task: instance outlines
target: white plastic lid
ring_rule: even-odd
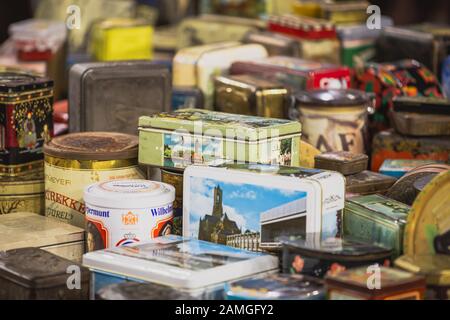
[[[89,204],[101,207],[124,209],[143,208],[151,208],[166,205],[172,203],[175,199],[175,188],[171,185],[164,183],[146,180],[114,180],[94,184],[85,188],[84,195],[84,201]]]

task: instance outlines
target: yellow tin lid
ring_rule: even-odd
[[[41,169],[40,171],[31,173],[23,176],[11,177],[0,177],[0,197],[9,196],[27,195],[44,193],[45,189],[44,182],[44,173]]]
[[[450,285],[450,255],[445,255],[440,254],[436,255],[404,255],[398,258],[395,262],[395,266],[413,273],[423,275],[426,279],[427,284],[432,285],[446,286]]]

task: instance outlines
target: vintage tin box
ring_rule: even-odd
[[[245,43],[253,43],[260,44],[264,46],[268,52],[269,56],[284,56],[299,57],[301,53],[300,44],[297,40],[287,36],[281,34],[265,31],[259,31],[257,32],[251,32],[247,33],[245,37],[242,41]]]
[[[52,117],[53,107],[53,81],[46,78],[24,73],[19,73],[0,70],[0,176],[14,176],[23,175],[30,171],[41,170],[43,157],[42,149],[44,142],[48,142],[51,138],[53,134],[53,121]]]
[[[226,285],[225,291],[227,300],[321,300],[325,298],[323,281],[314,277],[299,275],[274,274],[263,278],[258,278],[242,280],[235,282]]]
[[[110,284],[129,281],[154,283],[166,286],[202,299],[223,299],[225,281],[226,282],[274,272],[278,270],[278,259],[272,256],[233,248],[177,236],[163,236],[144,244],[127,246],[93,252],[84,255],[82,264],[92,270],[92,292],[97,292],[102,288]]]
[[[266,13],[266,7],[267,5],[265,0],[241,0],[237,1],[231,0],[200,0],[200,11],[203,13],[214,14],[218,14],[228,16],[235,16],[253,18],[258,18],[262,16]]]
[[[170,74],[167,68],[149,61],[136,61],[132,62],[119,62],[99,63],[77,64],[71,68],[69,78],[69,111],[70,115],[69,120],[70,132],[91,131],[112,131],[133,134],[137,133],[138,117],[143,114],[148,114],[170,110],[171,98]]]
[[[183,205],[183,172],[173,170],[161,169],[161,182],[169,184],[175,187],[175,200],[173,204],[173,214],[174,216],[173,221],[173,225],[172,234],[178,235],[182,235]]]
[[[369,195],[353,197],[346,201],[343,217],[343,231],[344,237],[348,236],[355,239],[368,243],[372,243],[393,249],[393,257],[397,257],[401,255],[403,251],[403,237],[406,220],[410,210],[410,207],[404,204],[380,195]]]
[[[37,247],[69,260],[77,262],[81,262],[82,256],[85,251],[85,238],[84,229],[62,223],[54,220],[34,213],[24,212],[19,212],[12,215],[0,215],[0,235],[3,240],[0,244],[0,251],[15,249],[26,247]]]
[[[290,118],[299,120],[302,124],[302,128],[305,140],[323,152],[338,151],[347,151],[355,153],[366,153],[368,141],[367,132],[367,112],[370,102],[369,97],[362,91],[350,89],[343,90],[319,89],[317,90],[303,91],[295,93],[296,107],[290,113]]]
[[[203,95],[200,89],[193,87],[173,87],[172,94],[172,110],[176,110],[188,108],[198,108],[202,109],[204,105],[203,99]]]
[[[345,175],[350,175],[359,173],[367,169],[368,163],[368,156],[364,154],[360,154],[343,151],[339,151],[337,152],[330,152],[319,154],[315,156],[315,168],[323,169],[328,170],[337,171]]]
[[[395,260],[395,264],[397,267],[405,270],[425,277],[427,285],[426,298],[432,300],[438,299],[443,300],[450,300],[450,256],[439,254],[437,255],[405,255]]]
[[[391,250],[371,244],[349,239],[334,238],[332,237],[324,239],[318,234],[310,233],[302,238],[286,239],[282,240],[283,245],[282,260],[282,272],[289,274],[303,274],[322,278],[327,275],[334,275],[351,268],[376,264],[380,265],[389,264],[391,257]]]
[[[414,159],[433,160],[447,162],[450,160],[450,140],[448,136],[420,137],[406,136],[399,134],[392,130],[380,131],[375,135],[372,142],[371,165],[371,171],[378,171],[383,162],[387,159]]]
[[[366,170],[359,173],[347,176],[346,177],[346,191],[347,195],[350,194],[366,195],[379,193],[381,194],[386,192],[397,180],[393,177],[374,172]]]
[[[30,173],[24,176],[14,177],[0,177],[0,215],[3,215],[23,211],[32,212],[43,215],[45,212],[45,198],[44,194],[45,190],[44,183],[44,177],[43,170]]]
[[[368,16],[366,12],[370,4],[366,1],[337,1],[327,0],[320,4],[321,10],[321,18],[328,20],[337,25],[348,24],[352,24],[361,23],[366,21]]]
[[[265,80],[255,76],[245,74],[225,77],[221,76],[216,78],[214,82],[214,104],[215,110],[229,113],[249,115],[272,118],[287,118],[288,110],[289,106],[292,102],[290,91],[282,85],[276,82]]]
[[[361,267],[354,269],[350,269],[335,275],[331,275],[327,276],[325,281],[327,289],[327,295],[329,300],[423,300],[425,292],[425,280],[422,276],[418,276],[411,273],[392,268],[380,267],[378,269],[365,267]],[[373,279],[376,274],[380,277],[378,281]]]
[[[396,159],[394,160],[390,159],[386,159],[383,163],[379,170],[380,173],[391,176],[398,179],[405,175],[405,174],[413,169],[424,165],[441,163],[439,161],[431,160],[407,159]]]
[[[251,74],[271,80],[280,82],[294,91],[316,89],[345,89],[350,87],[350,72],[348,68],[336,65],[316,62],[309,60],[305,60],[291,57],[275,56],[255,61],[239,61],[232,64],[230,70],[230,74],[234,75],[239,74]]]
[[[82,228],[85,228],[85,204],[83,200],[83,192],[85,187],[91,184],[108,180],[139,179],[145,178],[138,167],[137,158],[138,146],[138,138],[131,135],[107,132],[85,132],[83,133],[74,133],[58,137],[44,147],[45,159],[45,193],[46,215]]]
[[[111,18],[96,23],[91,27],[89,49],[96,61],[140,60],[148,60],[153,58],[153,28],[148,22],[143,19]]]
[[[87,300],[89,296],[89,271],[80,265],[38,248],[21,248],[6,251],[0,257],[0,299],[5,300]],[[75,280],[72,280],[76,271],[79,277],[81,288],[75,290]]]
[[[184,173],[183,235],[207,241],[234,246],[239,245],[241,239],[245,248],[277,249],[280,245],[278,238],[282,236],[296,236],[303,235],[307,232],[317,232],[324,237],[341,235],[341,217],[344,204],[344,178],[340,173],[294,167],[245,164],[225,164],[218,167],[189,166]],[[255,246],[245,243],[255,239],[248,234],[259,234],[259,245]]]
[[[299,149],[301,126],[298,122],[285,120],[239,115],[196,109],[185,109],[167,113],[141,117],[139,123],[140,138],[139,149],[139,164],[171,168],[184,168],[191,164],[211,164],[217,161],[228,160],[257,163],[268,163],[286,165],[299,165]]]
[[[95,300],[195,300],[191,295],[177,290],[173,288],[153,283],[127,282],[123,282],[121,283],[115,283],[102,288],[95,293]]]
[[[426,115],[432,115],[430,114],[446,116],[450,115],[450,103],[448,99],[442,98],[438,98],[418,96],[411,97],[405,96],[398,96],[393,99],[393,111],[400,113],[404,112],[407,113],[416,113]]]
[[[415,255],[444,254],[449,255],[450,251],[450,218],[450,169],[436,176],[432,181],[427,184],[414,201],[409,214],[405,231],[404,244],[404,251],[406,255]]]

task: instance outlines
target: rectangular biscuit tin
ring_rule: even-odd
[[[346,177],[346,192],[350,194],[368,195],[369,194],[384,193],[395,183],[396,179],[393,177],[374,172],[366,170],[359,173],[347,176]]]
[[[320,169],[337,171],[345,175],[356,174],[363,171],[367,169],[368,163],[368,156],[364,154],[358,154],[345,151],[340,151],[334,152],[323,153],[315,156],[315,167]]]

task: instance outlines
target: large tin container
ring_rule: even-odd
[[[138,140],[136,136],[117,133],[95,132],[88,132],[84,133],[75,133],[55,138],[51,143],[45,145],[44,149],[45,157],[45,197],[46,215],[82,228],[85,228],[85,205],[83,199],[83,192],[85,187],[93,183],[121,179],[140,179],[144,178],[137,165]]]
[[[359,173],[347,176],[346,177],[346,189],[347,197],[351,195],[359,195],[382,194],[388,191],[388,190],[397,180],[393,177],[374,172],[366,170]]]
[[[143,114],[149,114],[170,110],[171,98],[170,73],[166,67],[149,61],[134,61],[132,62],[116,62],[77,64],[71,68],[69,78],[70,93],[69,98],[69,126],[70,132],[97,131],[111,131],[132,134],[137,134],[138,117]]]
[[[48,142],[53,135],[53,121],[52,117],[53,107],[53,81],[46,78],[24,73],[20,73],[6,70],[0,70],[0,176],[15,176],[27,174],[27,172],[38,170],[42,170],[42,164],[43,156],[42,149],[44,142]]]
[[[437,255],[405,255],[395,260],[395,266],[405,270],[425,277],[427,285],[426,299],[434,300],[438,299],[441,300],[450,300],[450,256],[439,254]]]
[[[335,275],[327,276],[325,281],[327,288],[327,295],[329,300],[423,300],[425,293],[425,281],[424,277],[407,272],[392,268],[381,267],[376,271],[379,276],[378,288],[375,281],[371,281],[376,272],[366,266],[345,271]]]
[[[433,160],[447,162],[450,160],[450,139],[446,136],[424,137],[403,136],[392,130],[380,131],[375,135],[372,142],[371,165],[371,171],[378,171],[382,164],[387,159],[414,159]]]
[[[355,153],[365,153],[367,149],[367,111],[370,101],[368,96],[364,92],[352,89],[342,90],[328,90],[323,89],[317,90],[299,92],[295,95],[296,103],[296,109],[290,112],[291,119],[296,119],[301,121],[305,140],[320,150],[325,152],[336,151],[347,151]]]
[[[353,197],[346,201],[343,217],[343,231],[344,237],[349,236],[353,239],[357,239],[364,242],[377,244],[389,248],[393,249],[393,258],[397,257],[401,255],[403,251],[403,239],[406,220],[410,210],[410,207],[404,204],[380,195],[363,196]]]
[[[81,265],[60,257],[38,248],[33,248],[24,248],[9,250],[0,255],[0,286],[2,289],[0,292],[0,299],[5,300],[87,300],[89,296],[89,271]],[[75,288],[75,281],[70,278],[77,271],[80,288]]]
[[[299,150],[301,126],[298,122],[286,120],[239,115],[196,109],[185,109],[167,113],[141,117],[139,125],[139,164],[170,168],[184,168],[191,164],[211,164],[218,161],[229,160],[257,163],[268,163],[286,165],[299,165]]]
[[[325,237],[340,236],[342,212],[344,205],[344,178],[340,173],[294,167],[245,164],[225,164],[218,167],[189,166],[184,173],[183,235],[207,241],[234,246],[242,240],[244,247],[248,248],[273,250],[281,247],[278,238],[284,236],[299,236],[309,232],[316,232]],[[253,238],[246,236],[252,233],[260,234],[259,245],[245,244]]]
[[[155,283],[169,287],[201,299],[223,299],[225,281],[226,282],[274,272],[278,270],[278,259],[272,256],[228,247],[177,236],[165,236],[154,239],[148,243],[92,252],[83,256],[83,264],[92,270],[92,293],[97,292],[102,288],[110,284],[131,281]]]
[[[345,89],[350,87],[350,72],[348,68],[332,64],[322,63],[290,57],[278,56],[274,56],[256,61],[240,61],[233,63],[230,69],[230,74],[234,75],[239,74],[251,74],[271,80],[280,82],[294,91],[316,89]]]
[[[299,42],[291,37],[276,33],[265,31],[259,31],[257,32],[251,32],[247,33],[245,37],[242,41],[245,43],[253,43],[260,44],[264,46],[268,52],[269,56],[284,56],[299,57],[301,53],[301,50]]]
[[[276,274],[261,278],[248,279],[235,282],[226,285],[226,300],[321,300],[325,298],[324,286],[321,280],[316,278],[302,275],[295,275]]]
[[[37,247],[69,260],[77,262],[81,262],[82,256],[85,251],[85,236],[84,229],[62,223],[53,219],[41,216],[34,213],[24,212],[19,212],[12,215],[0,215],[0,234],[2,241],[0,244],[0,251],[15,249],[26,247]]]
[[[332,275],[337,274],[347,269],[362,266],[367,266],[375,264],[382,265],[389,264],[391,257],[391,250],[378,246],[361,242],[356,240],[336,238],[331,237],[324,239],[318,234],[308,234],[303,238],[286,239],[282,240],[283,245],[282,260],[282,272],[290,274],[303,274],[322,278],[327,275]]]
[[[44,194],[45,190],[44,183],[44,177],[43,170],[30,173],[26,176],[12,177],[6,177],[0,178],[0,215],[3,215],[21,211],[32,212],[43,215],[45,212],[45,199]]]
[[[195,300],[192,296],[187,293],[181,292],[173,288],[153,283],[129,282],[123,282],[121,283],[115,283],[104,287],[95,293],[95,300],[144,300],[148,301],[157,300]]]
[[[175,200],[173,204],[173,213],[174,217],[173,222],[173,227],[172,234],[178,235],[182,236],[183,211],[183,172],[178,171],[174,170],[161,169],[161,182],[169,184],[175,187]]]
[[[343,151],[337,152],[330,152],[319,154],[315,156],[315,168],[337,171],[345,175],[350,175],[359,173],[367,169],[368,163],[368,156],[364,154],[360,154]]]
[[[266,80],[250,75],[236,75],[227,77],[221,76],[216,78],[214,84],[214,104],[215,110],[229,113],[249,115],[272,118],[287,118],[288,110],[289,106],[292,102],[289,90],[279,83]]]

